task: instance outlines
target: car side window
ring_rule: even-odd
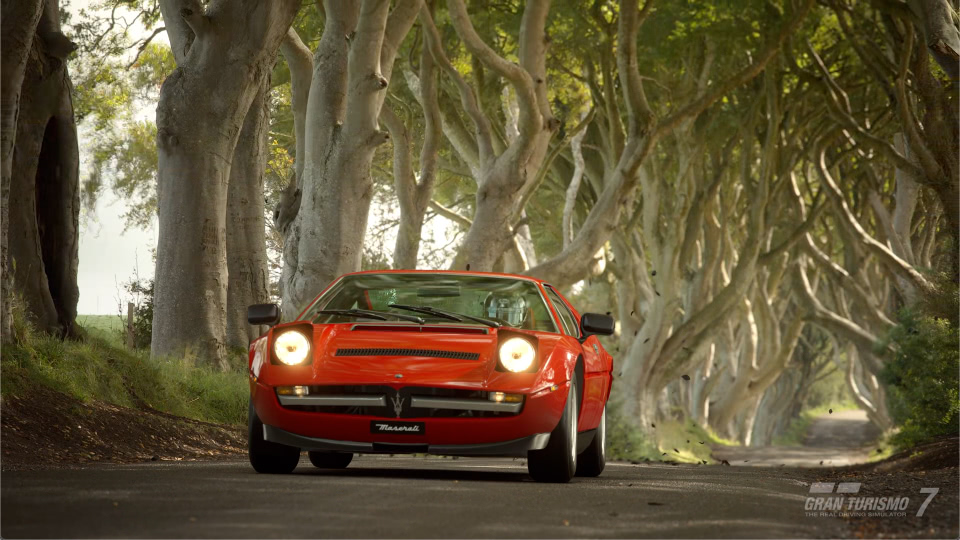
[[[555,308],[561,320],[564,330],[566,334],[574,337],[579,338],[580,334],[576,319],[564,301],[560,298],[558,293],[550,286],[546,286],[547,295]]]

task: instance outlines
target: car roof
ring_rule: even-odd
[[[353,275],[378,274],[426,274],[449,275],[488,276],[507,278],[512,278],[530,281],[537,283],[546,284],[544,280],[530,276],[515,274],[491,272],[466,271],[450,270],[425,270],[399,269],[395,270],[391,269],[383,270],[370,270],[355,272],[344,274],[344,276]]]

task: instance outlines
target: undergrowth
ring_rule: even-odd
[[[84,336],[78,340],[62,340],[36,331],[16,308],[13,318],[14,338],[10,344],[4,344],[0,358],[0,392],[4,397],[27,394],[35,387],[46,387],[84,401],[99,400],[126,407],[148,408],[199,420],[221,423],[241,424],[246,421],[248,393],[247,382],[243,371],[223,372],[176,361],[151,359],[148,350],[127,350],[99,329],[80,333]]]
[[[703,461],[713,464],[712,447],[737,445],[738,443],[720,437],[711,430],[703,427],[692,420],[681,421],[669,420],[652,425],[647,429],[642,430],[624,417],[616,405],[609,403],[607,410],[607,449],[608,457],[613,460],[642,461],[671,461],[699,463]]]

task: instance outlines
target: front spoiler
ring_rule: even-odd
[[[265,440],[276,443],[308,450],[365,453],[424,453],[438,455],[470,456],[526,457],[528,451],[545,449],[550,439],[550,433],[541,433],[513,440],[491,443],[452,445],[436,445],[412,443],[386,443],[345,441],[308,437],[292,433],[276,427],[264,424],[263,427]]]

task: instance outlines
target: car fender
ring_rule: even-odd
[[[560,386],[565,385],[573,378],[580,352],[570,345],[560,334],[541,337],[539,344],[539,353],[543,359],[538,372],[537,388],[541,388],[556,385]]]

